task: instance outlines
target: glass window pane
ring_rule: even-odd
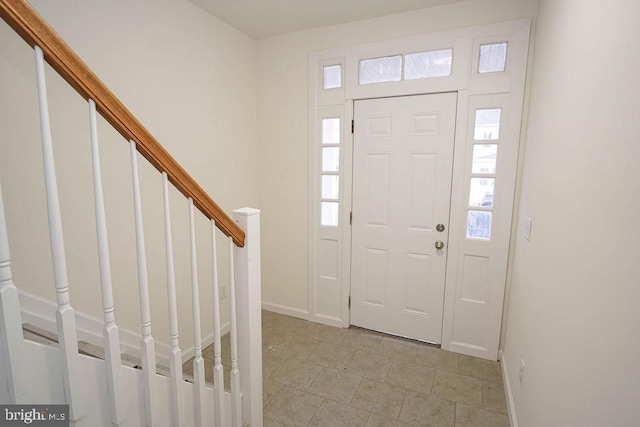
[[[405,63],[404,78],[407,80],[423,78],[448,76],[451,75],[452,65],[452,49],[439,50],[409,54],[405,55]]]
[[[472,173],[480,173],[495,174],[496,172],[497,144],[474,144],[473,150]]]
[[[474,207],[474,206],[493,207],[493,200],[495,179],[491,178],[472,178],[471,181],[470,187],[469,206]]]
[[[467,230],[466,234],[467,238],[490,239],[491,233],[491,223],[492,213],[485,211],[470,211],[468,213]]]
[[[482,73],[501,72],[505,71],[506,64],[507,42],[481,45],[480,50],[479,67],[478,72]]]
[[[495,109],[482,109],[476,110],[474,140],[495,140],[499,139],[500,126],[501,112],[501,108]]]
[[[339,206],[337,202],[321,202],[321,225],[326,226],[338,226]]]
[[[322,150],[322,170],[326,172],[335,172],[339,171],[339,154],[340,148],[336,147],[324,147]]]
[[[401,81],[402,59],[401,55],[396,56],[379,58],[364,60],[360,61],[359,66],[359,84],[367,84],[394,81]]]
[[[323,89],[332,89],[341,87],[341,65],[333,65],[331,66],[327,66],[323,67]]]
[[[339,199],[339,176],[333,175],[323,175],[322,178],[322,191],[321,191],[323,199]]]
[[[340,118],[326,118],[322,120],[322,144],[340,144]]]

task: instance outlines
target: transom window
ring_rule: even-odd
[[[395,81],[401,81],[403,59],[402,55],[396,55],[396,56],[368,59],[360,61],[359,66],[359,84],[368,84]]]
[[[452,71],[452,49],[437,50],[410,54],[405,54],[404,77],[405,80],[450,76]]]
[[[486,73],[503,72],[506,70],[507,42],[501,42],[503,43],[484,44],[480,46],[478,73]]]
[[[442,49],[395,55],[383,57],[363,59],[359,61],[359,68],[358,81],[360,85],[389,82],[395,82],[403,80],[411,80],[429,78],[444,77],[452,75],[453,55],[453,48]]]
[[[342,68],[340,64],[323,67],[323,89],[336,89],[342,87]]]

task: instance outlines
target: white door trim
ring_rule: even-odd
[[[529,41],[530,19],[513,21],[310,53],[309,62],[309,286],[308,311],[310,320],[341,327],[349,326],[349,309],[351,236],[349,222],[351,207],[352,169],[352,152],[351,121],[353,117],[353,101],[359,99],[456,91],[458,95],[458,119],[456,131],[448,261],[443,320],[443,348],[493,360],[497,358],[513,208],[516,170]],[[463,229],[468,208],[469,175],[473,145],[473,119],[476,107],[490,106],[503,109],[496,181],[496,202],[491,210],[493,217],[491,242],[483,242],[467,238]],[[359,60],[384,56],[427,51],[440,48],[453,48],[453,67],[451,76],[364,85],[359,85],[357,75]],[[320,225],[321,128],[321,121],[328,113],[341,118],[340,148],[340,170],[339,221],[337,226],[328,228]],[[478,58],[481,44],[508,42],[506,71],[486,74],[478,73]],[[481,290],[475,290],[473,298],[468,297],[469,279],[465,280],[464,271],[482,271],[483,266],[470,268],[464,261],[472,256],[485,259],[487,278]],[[336,89],[323,90],[323,67],[340,64],[342,86]],[[465,326],[469,319],[475,317],[475,326]]]

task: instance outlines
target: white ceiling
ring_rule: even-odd
[[[308,29],[367,19],[456,2],[464,0],[188,0],[239,30],[252,37],[258,39],[284,33]]]

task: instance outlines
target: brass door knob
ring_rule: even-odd
[[[444,247],[444,243],[441,241],[436,241],[435,244],[436,249],[443,249]]]

